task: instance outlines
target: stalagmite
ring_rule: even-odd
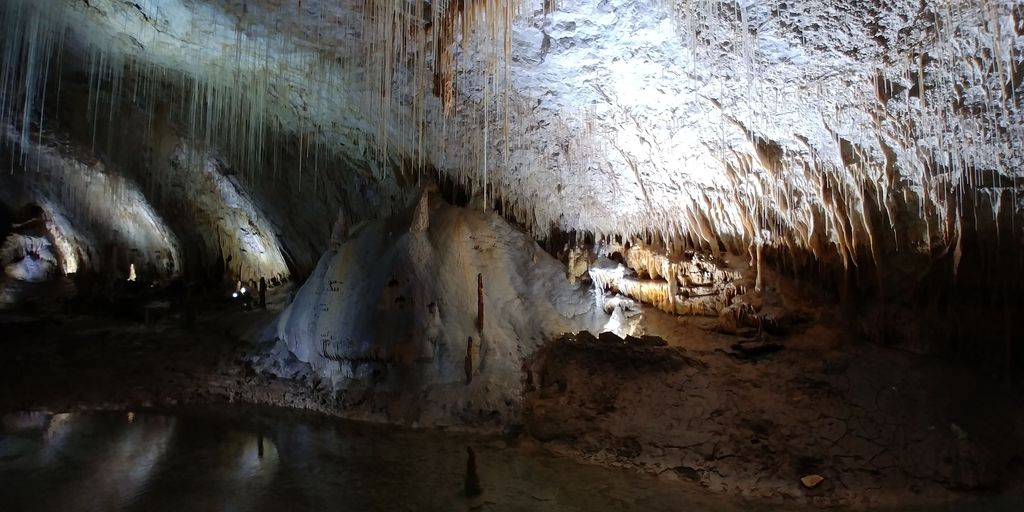
[[[464,360],[465,384],[468,385],[472,383],[474,368],[474,346],[472,337],[467,338]]]
[[[479,333],[483,333],[484,323],[484,293],[483,274],[478,272],[477,279],[477,307],[476,328]]]
[[[481,495],[483,491],[481,485],[477,469],[475,453],[472,447],[466,447],[467,457],[464,491],[465,497],[472,498]]]

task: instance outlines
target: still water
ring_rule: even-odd
[[[4,415],[0,424],[0,511],[58,510],[63,511],[291,511],[295,510],[368,511],[448,511],[471,510],[522,511],[615,511],[619,510],[711,512],[795,509],[791,507],[765,507],[731,502],[689,491],[677,484],[627,472],[585,465],[523,449],[506,447],[502,441],[431,432],[417,432],[339,422],[275,411],[233,409],[155,413],[29,413]],[[471,501],[463,497],[467,445],[474,445],[484,495]]]

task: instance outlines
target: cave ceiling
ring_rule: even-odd
[[[1012,1],[903,0],[871,1],[568,0],[411,2],[403,0],[9,0],[1,10],[5,26],[4,98],[20,98],[3,104],[7,119],[23,119],[51,58],[60,58],[89,76],[90,87],[105,88],[146,110],[171,101],[185,133],[259,168],[282,133],[299,141],[299,156],[286,164],[292,174],[353,172],[388,186],[402,186],[389,175],[436,173],[463,185],[538,234],[553,228],[607,235],[658,235],[714,249],[773,245],[851,261],[893,249],[932,252],[956,245],[970,216],[975,230],[1000,230],[1020,217],[1023,146],[1024,6]],[[355,170],[321,169],[308,154],[338,154]],[[139,101],[149,83],[173,84],[175,94]]]

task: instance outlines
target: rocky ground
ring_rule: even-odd
[[[737,346],[738,337],[716,333],[698,320],[652,316],[652,330],[665,334],[669,344],[653,339],[640,343],[603,342],[584,333],[549,342],[528,364],[522,443],[538,442],[557,452],[599,464],[627,467],[700,486],[714,492],[785,502],[808,502],[821,506],[929,502],[980,493],[1019,493],[1024,479],[1024,419],[1012,389],[953,365],[875,346],[844,343],[820,326],[784,339],[770,340],[771,350],[749,350],[766,345],[759,340]],[[381,421],[381,417],[330,395],[297,363],[291,379],[277,378],[259,369],[272,345],[258,346],[242,341],[267,324],[275,312],[237,310],[218,303],[208,303],[195,329],[186,328],[179,316],[170,315],[146,325],[137,318],[116,318],[62,313],[0,314],[0,411],[35,409],[64,410],[242,402],[303,408],[329,414]],[[801,483],[801,478],[816,474],[824,479],[811,489]]]
[[[948,500],[963,492],[1020,493],[1024,479],[1024,420],[1013,390],[955,365],[867,344],[842,343],[829,330],[818,327],[788,338],[739,342],[739,338],[702,329],[700,320],[681,320],[676,332],[690,329],[688,338],[670,338],[671,345],[601,341],[584,332],[549,344],[532,358],[526,401],[525,426],[528,433],[559,451],[599,463],[627,467],[696,483],[715,492],[823,505],[865,505]]]

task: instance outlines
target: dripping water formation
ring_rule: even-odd
[[[791,510],[795,509],[1018,510],[1024,506],[1024,325],[1024,4],[1016,0],[910,0],[827,2],[731,0],[4,0],[0,12],[0,492],[14,510],[323,509],[345,502],[351,510],[483,508],[501,510]]]

